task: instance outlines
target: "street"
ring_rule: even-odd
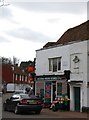
[[[57,111],[59,112],[54,112],[48,109],[43,109],[39,115],[33,113],[27,114],[19,114],[17,115],[12,112],[4,112],[3,110],[2,114],[2,118],[87,118],[87,114],[83,113],[71,112],[63,112]]]
[[[39,115],[37,114],[32,113],[28,114],[19,114],[17,115],[12,112],[3,111],[2,109],[2,117],[3,119],[8,118],[8,119],[15,118],[24,118],[22,119],[31,118],[82,118],[87,119],[88,115],[87,113],[76,112],[68,111],[62,111],[52,112],[54,111],[47,109],[49,108],[43,108],[40,114]],[[3,101],[12,94],[6,93],[8,94],[3,95],[2,101]]]

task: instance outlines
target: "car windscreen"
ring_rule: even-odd
[[[29,98],[28,94],[20,94],[20,97],[23,98]]]

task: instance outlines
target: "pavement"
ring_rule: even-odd
[[[89,117],[88,113],[77,112],[73,111],[58,111],[54,112],[51,110],[48,109],[50,108],[44,108],[43,112],[44,110],[45,114],[46,112],[50,115],[51,113],[52,115],[55,114],[53,115],[58,117],[59,116],[63,116],[63,118],[86,118],[84,119],[88,118],[89,118]]]

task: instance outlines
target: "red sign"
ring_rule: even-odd
[[[34,67],[33,66],[29,66],[27,69],[27,70],[29,73],[34,72]]]

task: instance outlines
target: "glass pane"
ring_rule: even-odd
[[[53,59],[53,72],[56,72],[57,70],[57,59],[55,59],[57,58]]]
[[[61,70],[61,58],[58,58],[58,70]]]
[[[52,71],[51,64],[51,59],[49,59],[49,71]]]
[[[58,81],[57,86],[57,95],[60,96],[62,95],[62,83],[59,83]]]

